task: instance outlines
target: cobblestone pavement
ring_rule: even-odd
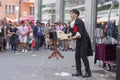
[[[94,62],[94,57],[89,57],[90,64],[92,72],[92,77],[84,79],[81,77],[76,77],[68,76],[54,75],[57,73],[68,73],[70,74],[75,72],[75,66],[74,68],[75,63],[74,58],[74,52],[69,51],[65,52],[66,51],[61,51],[65,58],[57,60],[53,58],[52,59],[48,59],[49,54],[50,56],[51,51],[49,50],[42,49],[39,51],[31,51],[27,53],[20,53],[22,52],[13,53],[10,51],[5,51],[0,53],[0,80],[115,80],[115,73],[113,72],[109,72],[105,70],[101,67],[100,67],[98,63],[96,64],[92,63]],[[83,71],[84,73],[84,66],[82,66]]]

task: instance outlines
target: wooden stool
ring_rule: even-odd
[[[54,42],[54,50],[48,58],[49,59],[51,59],[53,57],[57,59],[58,59],[58,55],[60,58],[64,58],[64,57],[57,49],[57,40],[58,39],[54,40],[53,44]]]

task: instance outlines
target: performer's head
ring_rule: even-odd
[[[70,12],[72,20],[73,19],[74,19],[78,17],[80,13],[77,9],[72,9]]]

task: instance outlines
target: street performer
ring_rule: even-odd
[[[78,71],[74,74],[71,75],[74,76],[81,76],[84,78],[89,77],[91,77],[91,72],[88,59],[87,57],[90,56],[94,55],[93,54],[92,50],[91,43],[89,36],[85,28],[84,23],[81,19],[78,18],[79,14],[80,14],[78,10],[76,9],[72,9],[70,12],[72,21],[71,22],[71,29],[72,27],[71,32],[69,36],[69,40],[76,40],[76,48],[75,55],[76,67],[76,71]],[[82,76],[81,64],[81,59],[82,59],[84,64],[86,73],[83,75]]]

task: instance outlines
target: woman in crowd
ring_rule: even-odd
[[[47,23],[45,29],[45,48],[48,49],[49,49],[50,42],[49,35],[50,29],[50,25],[51,24]]]
[[[11,26],[8,32],[10,38],[11,50],[15,52],[16,52],[17,48],[17,40],[18,36],[17,33],[18,35],[18,30],[15,22],[14,24],[13,22],[12,27]]]
[[[33,30],[31,25],[29,24],[32,22],[29,22],[27,26],[28,26],[28,40],[29,50],[31,50],[32,41],[33,37]]]

